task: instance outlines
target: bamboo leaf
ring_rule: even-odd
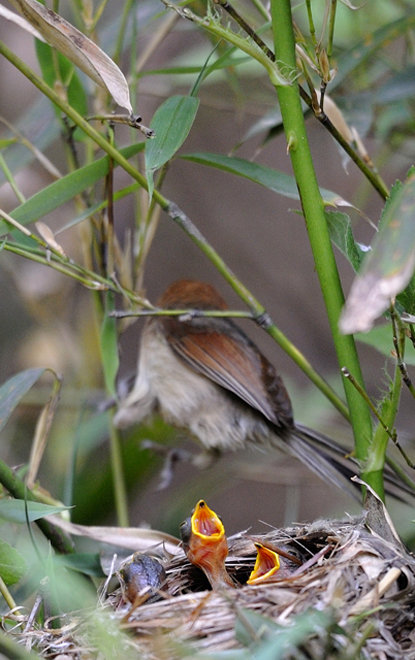
[[[235,628],[235,636],[244,646],[248,646],[253,652],[252,656],[259,660],[277,660],[287,657],[287,649],[296,649],[312,634],[319,630],[326,630],[333,625],[333,619],[330,613],[310,608],[295,616],[289,627],[278,624],[271,619],[248,609],[241,609],[237,616]],[[257,634],[253,642],[252,634],[253,630]]]
[[[11,585],[16,583],[24,576],[27,571],[27,565],[22,555],[8,543],[0,539],[0,576],[7,585]]]
[[[348,50],[342,53],[337,62],[338,73],[333,80],[331,87],[332,89],[342,84],[345,78],[370,57],[374,57],[376,51],[402,36],[415,27],[415,14],[411,12],[395,21],[388,22],[370,35],[370,39],[361,39]]]
[[[41,4],[36,0],[10,0],[13,5],[41,34],[46,41],[64,55],[100,86],[106,88],[116,103],[127,110],[129,114],[133,114],[130,98],[128,84],[122,72],[106,53],[99,48],[96,44],[71,24],[59,15]]]
[[[100,542],[135,551],[145,552],[149,550],[161,549],[166,552],[174,556],[182,554],[181,542],[170,534],[147,528],[131,528],[91,526],[77,524],[64,520],[60,517],[54,517],[51,521],[56,526],[71,535],[80,536]]]
[[[103,571],[101,566],[100,555],[99,553],[91,554],[93,553],[73,553],[66,555],[58,555],[55,557],[55,561],[58,566],[63,566],[81,573],[95,577],[103,577]]]
[[[337,211],[326,210],[325,214],[331,239],[332,241],[340,251],[348,260],[355,271],[358,271],[365,253],[361,246],[355,242],[352,231],[350,218],[347,214]]]
[[[396,358],[395,349],[393,345],[391,323],[386,323],[388,324],[377,325],[368,332],[356,333],[355,339],[372,347],[385,356],[391,358],[396,362]],[[405,356],[405,363],[408,365],[415,366],[415,353],[412,349],[412,344],[409,338],[406,338],[405,344],[406,348],[404,352]]]
[[[114,311],[114,298],[112,292],[107,292],[104,318],[101,326],[100,339],[101,358],[102,362],[106,388],[109,394],[116,397],[116,389],[115,382],[119,366],[118,343],[116,318],[109,316],[109,312]]]
[[[57,56],[57,65],[59,69],[59,82],[62,81],[66,88],[68,101],[73,108],[82,116],[86,116],[88,111],[87,97],[79,77],[75,72],[74,65],[58,51]],[[36,40],[36,52],[44,80],[50,87],[55,88],[57,81],[57,72],[55,69],[51,45]],[[78,138],[86,139],[85,134],[79,130],[74,132]],[[53,105],[56,115],[60,118],[62,113],[59,108]]]
[[[35,426],[35,430],[30,452],[29,467],[26,477],[26,483],[28,488],[32,489],[34,485],[47,443],[50,430],[59,400],[62,381],[60,377],[54,374],[54,380],[50,397],[41,411]]]
[[[16,143],[18,139],[14,138],[10,138],[8,139],[0,139],[0,150],[2,150]]]
[[[4,383],[0,388],[0,431],[2,430],[11,414],[15,408],[28,391],[44,372],[45,368],[37,368],[24,371],[17,374]]]
[[[193,124],[200,101],[196,97],[178,95],[169,98],[158,108],[151,122],[151,127],[155,133],[155,137],[146,143],[145,152],[145,162],[146,174],[150,197],[152,196],[153,186],[153,173],[171,159],[184,142]]]
[[[60,513],[69,509],[71,507],[47,505],[43,503],[31,501],[26,501],[18,499],[0,499],[0,518],[16,523],[26,523],[28,519],[31,522],[50,515]]]
[[[398,183],[393,187],[390,197],[385,206],[380,225],[380,230],[374,238],[371,251],[365,259],[361,271],[354,280],[340,320],[340,327],[343,333],[348,334],[359,331],[366,332],[372,327],[375,320],[389,307],[390,303],[410,282],[415,266],[415,170],[412,170],[404,184]]]
[[[265,187],[274,192],[289,198],[298,200],[299,196],[297,186],[294,177],[260,164],[237,157],[231,157],[224,155],[204,152],[181,155],[181,158],[219,169],[248,179]],[[324,189],[320,189],[325,204],[353,207],[351,204],[335,193]]]
[[[97,182],[107,174],[109,160],[106,156],[90,164],[89,164],[69,174],[54,182],[31,197],[24,203],[14,209],[10,215],[16,220],[25,225],[35,221],[57,208]],[[133,156],[144,147],[144,143],[137,143],[121,149],[120,153],[127,158],[131,158]],[[4,222],[0,222],[0,234],[10,231],[8,227]]]
[[[38,39],[43,41],[42,35],[27,21],[22,17],[16,14],[0,4],[0,16],[19,26]]]

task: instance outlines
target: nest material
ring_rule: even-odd
[[[185,559],[176,558],[166,572],[170,577],[169,592],[171,596],[158,602],[137,608],[125,617],[130,629],[140,640],[149,639],[155,634],[167,633],[176,639],[191,642],[196,650],[213,651],[240,648],[241,644],[235,636],[235,626],[237,619],[244,625],[244,611],[250,610],[266,617],[283,626],[290,626],[296,615],[310,610],[329,611],[338,627],[335,637],[331,640],[333,657],[342,648],[350,647],[351,641],[362,639],[362,657],[385,659],[406,658],[415,660],[415,561],[397,541],[383,538],[367,530],[360,519],[344,522],[319,522],[312,525],[272,531],[255,539],[244,533],[229,539],[230,554],[227,565],[229,571],[237,581],[244,582],[253,566],[255,553],[253,540],[259,540],[266,545],[282,547],[307,563],[280,581],[219,592],[200,591],[200,577],[195,569],[187,565]],[[310,658],[327,657],[327,636],[317,632],[308,639]],[[247,635],[251,634],[253,644],[258,642],[259,631],[249,630],[249,621],[246,621]],[[364,639],[369,618],[373,625],[368,639]],[[287,658],[296,656],[287,651]]]
[[[171,660],[184,657],[183,647],[205,653],[248,647],[250,651],[271,633],[264,624],[268,619],[287,629],[295,623],[301,613],[326,612],[331,618],[330,627],[317,625],[301,643],[302,654],[309,658],[366,658],[384,660],[415,659],[415,559],[405,549],[384,521],[378,526],[378,534],[367,529],[367,519],[350,519],[346,521],[320,521],[311,525],[273,530],[264,535],[252,537],[246,532],[229,538],[229,555],[226,568],[241,587],[209,592],[203,573],[189,563],[184,555],[173,558],[166,567],[168,581],[161,600],[134,607],[122,601],[119,594],[111,595],[104,604],[104,611],[110,611],[112,622],[128,632],[129,649],[122,650],[130,657]],[[56,631],[37,631],[36,646],[44,657],[54,657],[63,653],[65,658],[95,658],[99,655],[86,631],[85,618],[68,627],[60,640]],[[255,560],[254,540],[268,545],[281,547],[306,563],[301,566],[285,562],[285,577],[279,581],[251,587],[245,584]],[[255,628],[249,618],[249,612],[266,618]],[[291,647],[281,657],[298,659],[298,650]],[[245,633],[241,642],[241,627]],[[240,631],[235,635],[235,625]]]

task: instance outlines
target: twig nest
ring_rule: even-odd
[[[211,539],[221,542],[224,530],[204,501],[198,502],[190,529],[197,542],[195,548],[189,534],[185,534],[185,549],[191,543],[193,566],[183,550],[172,544],[177,555],[136,553],[115,571],[122,586],[108,596],[104,594],[113,571],[109,574],[97,607],[61,615],[40,625],[19,612],[7,614],[7,621],[17,620],[16,630],[9,632],[29,649],[33,648],[43,657],[63,657],[74,660],[111,657],[143,658],[149,660],[178,660],[183,657],[206,658],[206,654],[239,649],[238,658],[264,657],[297,660],[299,653],[313,660],[324,658],[361,658],[369,660],[415,660],[415,558],[403,547],[381,501],[369,491],[364,517],[342,521],[322,521],[275,530],[253,537],[245,531],[227,539],[229,554],[216,551]],[[212,580],[211,570],[206,571],[206,562],[195,555],[199,542],[221,562],[230,580]]]
[[[118,612],[141,647],[145,647],[149,658],[160,656],[161,650],[171,648],[171,642],[192,644],[194,651],[215,651],[248,647],[252,650],[262,643],[270,643],[284,632],[302,626],[301,648],[307,648],[312,658],[356,647],[356,657],[379,658],[415,658],[415,560],[392,534],[385,538],[367,529],[363,518],[344,521],[320,521],[310,525],[274,530],[264,535],[253,538],[244,532],[228,539],[229,555],[226,566],[234,581],[241,586],[236,589],[225,588],[210,592],[202,572],[190,565],[185,556],[174,558],[166,568],[167,578],[166,592],[160,601],[129,610],[124,607]],[[245,584],[254,565],[256,552],[254,542],[270,547],[282,548],[302,562],[302,566],[282,557],[285,569],[280,578],[274,573],[270,582],[265,581],[256,586]],[[156,639],[156,655],[151,650]]]

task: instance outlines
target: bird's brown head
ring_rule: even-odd
[[[183,279],[175,282],[169,286],[158,301],[158,306],[168,309],[178,309],[182,308],[199,309],[215,309],[222,310],[227,309],[226,303],[216,290],[209,284],[193,280],[187,280]]]

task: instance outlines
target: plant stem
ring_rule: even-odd
[[[334,29],[336,15],[337,5],[337,0],[331,0],[330,13],[329,24],[328,37],[327,54],[329,58],[332,56],[333,45]]]
[[[118,525],[122,527],[129,527],[128,504],[128,500],[124,474],[122,460],[120,441],[118,434],[112,423],[110,426],[110,442],[111,462],[113,485],[114,485],[115,503],[116,508]]]
[[[357,382],[363,386],[363,380],[354,340],[351,335],[342,335],[337,325],[344,300],[341,284],[324,214],[324,205],[319,189],[309,147],[301,105],[298,85],[295,80],[290,86],[275,85],[278,98],[292,164],[299,192],[316,269],[325,303],[338,360],[340,367],[346,366],[353,375]],[[292,23],[290,0],[271,0],[271,14],[273,22],[273,28],[275,55],[284,72],[296,72],[295,42]],[[355,440],[357,459],[365,464],[367,458],[372,429],[370,412],[366,403],[349,382],[344,383]],[[376,491],[379,484],[378,480],[369,474],[363,473],[364,478]]]
[[[0,592],[4,599],[10,610],[12,610],[16,608],[16,604],[13,598],[4,581],[0,575]]]
[[[379,423],[375,431],[374,435],[367,467],[368,472],[378,475],[379,482],[382,484],[382,488],[377,491],[380,497],[384,500],[383,475],[386,453],[390,437],[390,431],[393,427],[398,408],[402,384],[402,376],[398,365],[396,365],[394,379],[389,395],[385,397],[380,413],[383,423]]]
[[[220,256],[208,242],[179,207],[173,203],[169,203],[166,212],[186,233],[191,239],[205,254],[214,265],[218,271],[230,285],[241,299],[245,302],[251,311],[253,319],[270,335],[304,372],[308,377],[322,392],[345,418],[349,420],[349,411],[343,402],[330,386],[312,366],[305,357],[274,323],[263,306],[228,267]]]
[[[317,42],[314,23],[312,12],[311,4],[311,0],[306,0],[306,4],[307,12],[309,27],[310,36],[314,47],[316,47],[317,43]]]
[[[39,501],[33,492],[27,488],[25,484],[11,469],[4,461],[0,460],[0,482],[13,497],[24,500],[35,501]],[[68,537],[49,521],[44,518],[36,520],[36,523],[45,536],[59,552],[66,553],[70,553],[74,552],[72,543]]]
[[[346,139],[341,133],[333,124],[319,105],[315,106],[311,97],[301,85],[299,85],[299,91],[302,99],[308,106],[317,120],[328,130],[333,137],[340,145],[377,191],[383,200],[388,198],[389,192],[388,188],[378,172],[374,171],[360,156],[356,149]],[[238,24],[259,47],[263,52],[272,62],[276,61],[274,52],[270,49],[257,32],[256,33],[245,20],[233,7],[227,0],[216,0],[232,17]],[[214,34],[219,38],[227,39],[223,31],[219,33],[215,24],[207,26],[202,19],[193,14],[186,14],[186,17],[197,23],[203,28]],[[306,70],[302,73],[307,77]],[[232,39],[228,39],[232,44]]]
[[[0,166],[4,174],[6,179],[9,183],[19,202],[24,204],[25,198],[19,189],[17,184],[12,174],[9,169],[5,160],[2,154],[0,154]]]

